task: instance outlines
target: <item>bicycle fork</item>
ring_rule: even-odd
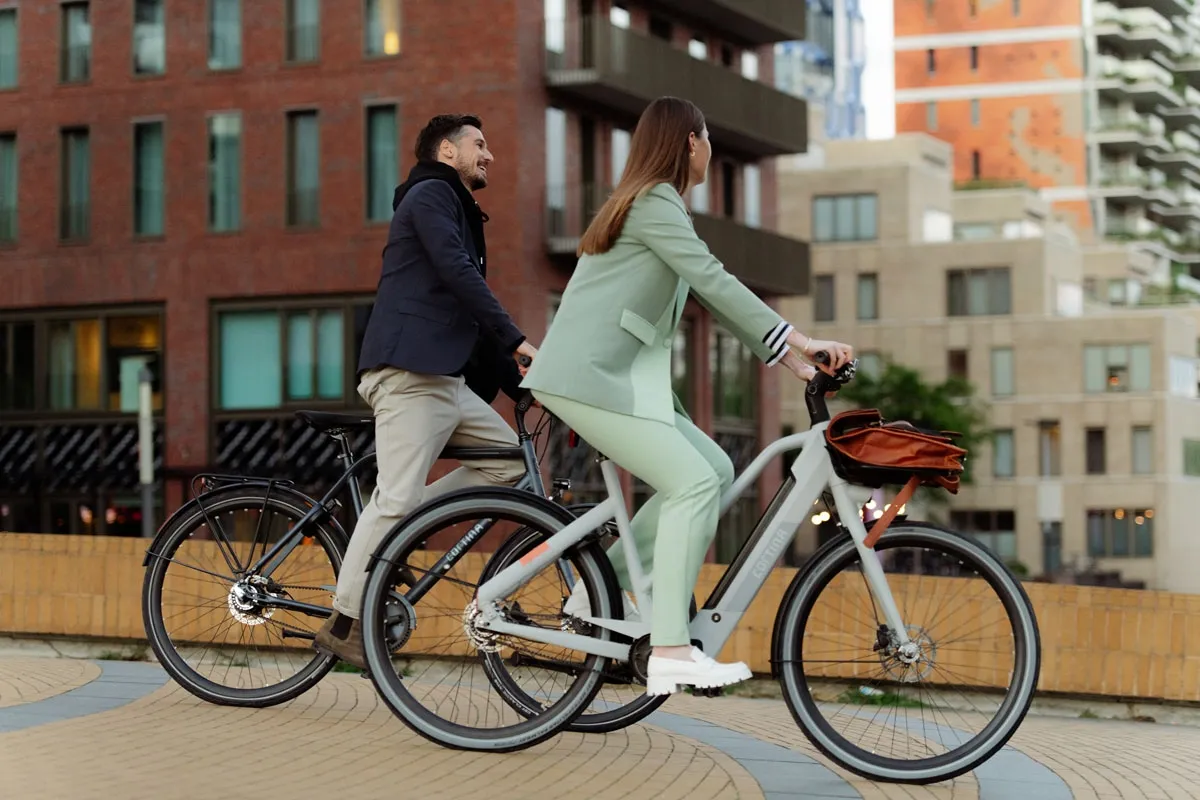
[[[908,636],[908,631],[895,600],[879,557],[874,549],[866,544],[868,532],[859,511],[872,493],[869,489],[852,485],[835,475],[829,484],[841,523],[849,532],[861,559],[865,577],[875,601],[879,603],[889,630],[891,642],[903,655],[916,646]]]

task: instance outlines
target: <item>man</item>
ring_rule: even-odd
[[[374,410],[378,469],[377,485],[353,532],[339,575],[332,616],[315,636],[314,648],[366,669],[359,617],[369,558],[390,529],[422,501],[451,490],[479,484],[513,484],[525,474],[522,461],[471,461],[427,487],[424,480],[444,446],[509,447],[519,444],[514,431],[489,404],[500,387],[515,400],[524,369],[517,366],[517,357],[537,354],[487,286],[483,224],[487,219],[471,193],[487,186],[487,170],[493,159],[484,138],[480,119],[470,115],[438,115],[419,133],[416,149],[417,163],[395,193],[391,223],[375,303],[367,326],[358,365],[359,393]]]

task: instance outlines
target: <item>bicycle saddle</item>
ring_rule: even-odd
[[[315,430],[322,433],[328,433],[342,431],[367,429],[374,427],[374,418],[369,412],[363,413],[343,413],[306,410],[294,412],[296,417]]]

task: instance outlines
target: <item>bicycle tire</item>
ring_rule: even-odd
[[[394,671],[381,620],[385,620],[395,567],[440,531],[459,522],[500,518],[557,533],[577,518],[563,506],[521,490],[500,487],[463,489],[444,495],[410,514],[391,532],[374,555],[364,592],[361,618],[368,673],[380,697],[398,718],[422,737],[452,749],[486,752],[510,752],[535,746],[560,732],[593,698],[604,681],[601,674],[609,659],[589,654],[580,673],[560,700],[542,713],[503,728],[481,731],[441,718],[422,705]],[[611,566],[599,545],[593,542],[582,542],[563,555],[572,559],[589,592],[593,614],[609,616],[619,599],[619,587]],[[612,634],[600,629],[598,639],[612,641]],[[413,608],[420,627],[420,600]],[[503,700],[517,710],[506,696]]]
[[[216,705],[258,708],[270,707],[295,699],[317,684],[335,665],[337,658],[314,651],[311,661],[290,678],[279,683],[254,689],[242,689],[223,685],[209,679],[190,666],[167,633],[162,607],[163,583],[170,560],[183,542],[210,517],[233,510],[268,511],[282,515],[293,523],[297,522],[309,511],[299,504],[304,500],[312,501],[297,493],[273,487],[267,499],[267,486],[231,486],[212,492],[200,500],[192,500],[176,514],[170,528],[164,530],[153,545],[144,574],[142,598],[144,628],[151,647],[164,670],[181,686],[196,697]],[[330,559],[335,579],[341,567],[342,553],[339,536],[322,524],[312,524],[308,531]]]
[[[909,522],[888,529],[876,545],[876,552],[894,546],[914,545],[951,553],[977,569],[999,597],[1014,629],[1017,691],[1006,698],[994,720],[985,727],[978,743],[957,756],[954,751],[918,761],[910,762],[880,756],[846,742],[816,711],[816,704],[798,662],[790,658],[803,652],[804,629],[820,592],[842,567],[859,555],[849,534],[833,540],[819,550],[789,588],[778,612],[772,646],[779,679],[787,705],[800,729],[817,749],[847,770],[867,779],[901,783],[924,784],[948,780],[976,768],[1002,748],[1020,726],[1032,702],[1040,669],[1041,652],[1040,635],[1031,602],[1020,583],[999,559],[970,538],[929,524]]]

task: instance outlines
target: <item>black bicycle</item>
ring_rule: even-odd
[[[357,458],[351,440],[353,433],[374,428],[371,415],[299,410],[295,415],[313,429],[336,440],[346,470],[320,500],[306,494],[288,480],[205,473],[192,479],[192,498],[164,522],[144,557],[143,620],[148,640],[163,667],[184,689],[213,704],[264,708],[294,699],[318,683],[335,665],[337,658],[310,648],[317,628],[330,616],[337,577],[349,539],[336,515],[347,490],[354,520],[364,508],[359,476],[375,462],[375,450]],[[533,401],[528,394],[515,405],[519,445],[511,448],[445,448],[440,459],[523,459],[527,472],[516,487],[546,497],[535,442],[553,418],[545,413],[531,434],[524,421]],[[569,481],[554,479],[550,499],[562,506]],[[592,507],[584,504],[565,507],[577,514]]]

